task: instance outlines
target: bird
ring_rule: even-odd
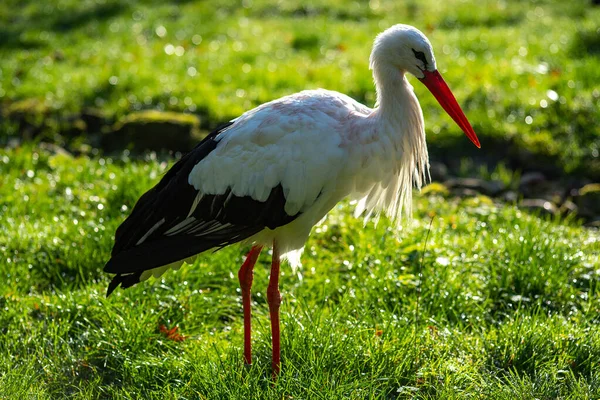
[[[281,369],[279,312],[281,301],[279,279],[281,262],[286,261],[293,267],[298,266],[304,245],[313,227],[342,199],[356,200],[355,217],[364,216],[365,222],[384,213],[399,225],[403,215],[410,218],[413,186],[419,189],[429,180],[429,158],[426,144],[423,113],[407,75],[412,75],[426,86],[443,108],[477,147],[481,147],[476,134],[438,70],[431,43],[421,31],[409,25],[397,24],[376,35],[369,61],[376,92],[376,103],[370,108],[341,93],[322,89],[301,91],[263,104],[217,128],[172,166],[157,184],[141,196],[124,222],[117,229],[110,259],[103,270],[114,275],[108,287],[107,297],[119,286],[126,288],[189,263],[199,254],[239,243],[250,248],[237,274],[241,288],[244,323],[244,364],[252,364],[251,333],[251,292],[254,266],[263,248],[272,246],[272,259],[267,294],[272,336],[272,373],[276,378]]]

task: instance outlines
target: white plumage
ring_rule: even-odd
[[[289,224],[273,230],[267,228],[249,239],[249,242],[267,245],[277,240],[283,256],[295,265],[299,258],[288,253],[302,248],[312,227],[336,204],[345,197],[361,198],[357,213],[365,211],[368,219],[372,212],[385,211],[391,218],[399,220],[403,208],[410,214],[412,182],[421,187],[428,166],[422,116],[411,86],[405,78],[395,92],[412,106],[395,109],[396,118],[391,119],[377,109],[371,109],[340,93],[326,90],[305,91],[264,104],[244,114],[218,136],[219,146],[195,166],[189,176],[189,182],[202,194],[223,194],[229,187],[235,196],[249,196],[258,201],[265,201],[274,186],[281,184],[286,198],[285,210],[290,216],[301,212],[301,216]]]

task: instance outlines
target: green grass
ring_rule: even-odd
[[[323,87],[344,92],[372,106],[375,98],[367,59],[375,34],[396,23],[410,23],[422,29],[433,42],[439,66],[483,141],[483,151],[471,149],[462,134],[419,83],[415,87],[425,111],[429,139],[433,156],[454,159],[461,148],[490,162],[509,156],[519,168],[541,169],[552,174],[578,174],[600,180],[600,100],[599,83],[600,9],[585,1],[567,2],[558,0],[469,2],[461,0],[375,1],[312,0],[308,2],[257,0],[219,2],[187,1],[52,0],[47,2],[6,0],[0,6],[0,101],[9,120],[26,119],[30,124],[46,126],[46,135],[61,143],[70,139],[56,136],[57,131],[70,134],[70,116],[98,109],[111,121],[139,109],[162,109],[200,114],[205,129],[234,117],[258,104],[303,89]]]
[[[242,361],[242,311],[236,273],[245,252],[237,246],[200,257],[194,265],[105,298],[109,276],[100,271],[110,252],[114,232],[142,192],[156,182],[169,165],[149,155],[146,160],[70,157],[27,146],[0,152],[0,336],[0,398],[385,398],[501,398],[505,399],[596,398],[600,396],[600,330],[599,325],[600,235],[597,230],[585,230],[572,221],[552,221],[523,213],[513,207],[496,205],[484,196],[463,201],[432,194],[415,197],[415,220],[396,233],[384,219],[376,227],[351,217],[349,204],[340,205],[309,239],[303,261],[302,279],[284,266],[282,274],[282,374],[276,385],[270,381],[270,331],[265,295],[270,259],[264,253],[257,264],[254,288],[255,365],[246,370]],[[159,332],[162,325],[178,328],[188,338],[182,342],[171,341]],[[431,215],[433,219],[427,247],[422,253]],[[422,281],[418,283],[422,257]]]

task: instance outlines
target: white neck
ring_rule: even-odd
[[[376,91],[376,98],[375,111],[379,119],[383,121],[398,122],[405,119],[406,114],[414,111],[415,107],[421,109],[413,92],[413,88],[405,77],[405,73],[394,68],[387,70],[379,66],[373,72]],[[401,132],[404,134],[408,132]]]
[[[403,208],[407,215],[411,215],[412,193],[413,184],[419,188],[427,181],[429,166],[422,111],[412,87],[402,72],[395,69],[386,71],[381,69],[381,65],[376,65],[373,72],[377,94],[377,102],[370,118],[374,131],[363,137],[362,145],[363,159],[366,174],[361,188],[370,187],[356,209],[357,213],[367,210],[366,219],[374,212],[384,211],[391,218],[400,221]]]

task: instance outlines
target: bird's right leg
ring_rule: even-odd
[[[271,270],[267,292],[267,298],[269,307],[271,323],[272,343],[272,358],[273,378],[276,379],[281,369],[280,356],[280,317],[279,312],[281,301],[281,297],[279,289],[280,261],[280,253],[276,242],[273,240],[273,250]]]
[[[253,280],[253,268],[262,249],[262,246],[253,246],[249,253],[247,255],[246,259],[238,272],[238,276],[242,293],[242,297],[244,318],[244,359],[246,365],[252,365],[251,336],[251,288]]]

